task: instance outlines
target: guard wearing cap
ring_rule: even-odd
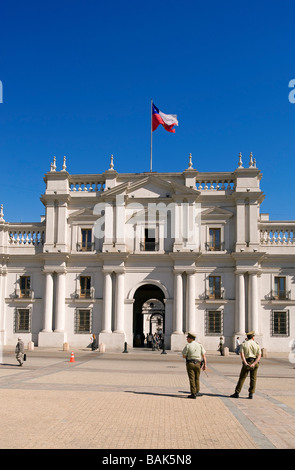
[[[183,357],[186,359],[186,366],[189,379],[191,395],[188,396],[188,398],[194,399],[198,396],[200,396],[200,384],[199,380],[201,368],[201,366],[204,371],[206,368],[206,361],[205,350],[202,344],[195,341],[196,339],[196,334],[188,332],[187,337],[187,344],[184,348],[182,352]]]
[[[249,395],[249,399],[252,399],[255,392],[257,376],[258,369],[259,365],[259,361],[261,357],[261,351],[260,347],[254,340],[255,335],[254,331],[247,332],[247,340],[243,342],[240,348],[240,354],[242,361],[242,367],[237,385],[236,384],[235,393],[230,397],[238,398],[243,386],[245,379],[250,371],[250,380]]]

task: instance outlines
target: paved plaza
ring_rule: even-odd
[[[240,357],[232,353],[226,357],[220,357],[216,351],[207,352],[208,370],[201,373],[201,396],[194,400],[186,398],[190,394],[184,359],[179,352],[168,351],[164,354],[146,349],[102,353],[85,348],[73,350],[75,362],[70,362],[71,351],[54,350],[36,348],[32,351],[27,351],[27,360],[22,367],[17,365],[13,348],[3,348],[0,367],[0,406],[1,410],[0,449],[9,449],[169,449],[177,451],[183,449],[295,449],[295,364],[288,361],[288,354],[273,353],[262,359],[258,374],[258,388],[253,400],[248,399],[248,378],[239,399],[229,398],[234,391],[241,365]]]

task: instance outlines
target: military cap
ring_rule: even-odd
[[[196,335],[194,333],[188,332],[187,334],[187,338],[190,338],[194,340],[196,339]]]
[[[254,335],[255,337],[255,332],[253,331],[249,331],[251,332],[246,333],[248,339],[251,339]]]

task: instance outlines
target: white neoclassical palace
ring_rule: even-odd
[[[118,174],[111,157],[110,168],[101,174],[84,174],[72,175],[67,172],[65,158],[61,170],[57,171],[55,158],[44,178],[46,188],[41,200],[45,208],[45,217],[38,223],[9,223],[4,220],[3,205],[0,212],[0,338],[2,345],[14,345],[18,336],[40,347],[60,347],[67,341],[71,347],[86,347],[93,332],[108,350],[123,350],[125,343],[131,348],[143,345],[148,333],[163,332],[166,349],[179,350],[184,346],[186,331],[194,331],[207,350],[216,350],[221,335],[232,351],[237,335],[243,341],[247,330],[255,330],[258,343],[269,351],[287,351],[295,335],[295,221],[270,221],[267,214],[259,213],[264,196],[260,188],[261,174],[251,153],[246,169],[240,154],[237,168],[232,172],[200,172],[194,169],[190,155],[187,169],[178,173],[140,173]]]

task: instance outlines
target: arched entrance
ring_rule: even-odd
[[[165,308],[164,299],[165,297],[163,291],[157,286],[153,284],[144,284],[137,289],[134,295],[133,318],[133,330],[134,336],[133,347],[142,347],[146,345],[146,338],[148,333],[153,333],[161,331],[163,335],[165,332]]]

